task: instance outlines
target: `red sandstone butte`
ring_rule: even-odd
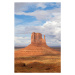
[[[47,54],[51,55],[60,54],[60,52],[55,50],[56,49],[53,49],[48,46],[47,46],[45,38],[45,34],[44,36],[44,40],[42,37],[42,34],[41,33],[37,33],[33,32],[31,35],[31,44],[26,47],[21,49],[17,51],[15,51],[15,57],[21,57],[28,56],[32,56],[43,55],[47,55]]]

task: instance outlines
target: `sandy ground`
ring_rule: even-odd
[[[15,71],[13,72],[20,73],[60,73],[61,71],[61,55],[44,55],[40,56],[34,56],[22,57],[18,57],[14,58],[15,62],[14,63],[14,69]],[[60,51],[60,48],[58,48],[56,49]],[[18,50],[20,49],[15,49]]]

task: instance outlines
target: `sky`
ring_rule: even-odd
[[[14,22],[15,26],[14,24],[15,32],[15,45],[16,47],[23,46],[28,46],[31,42],[31,34],[32,32],[41,33],[43,38],[44,34],[46,37],[46,42],[48,46],[61,46],[61,3],[59,2],[28,2],[30,3],[24,2],[18,2],[17,4],[17,1],[14,5],[14,16],[15,24]]]

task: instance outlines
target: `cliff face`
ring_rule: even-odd
[[[44,39],[42,38],[42,34],[41,33],[37,33],[33,32],[31,35],[31,44],[41,45],[46,44],[45,36],[44,34]]]
[[[52,54],[50,55],[54,54],[52,55],[59,54],[60,54],[60,52],[55,50],[51,48],[46,45],[45,35],[44,34],[44,39],[42,38],[42,34],[41,33],[37,33],[33,32],[31,35],[31,44],[26,47],[21,49],[17,51],[15,51],[15,57],[19,57],[28,56],[32,56],[43,55]]]

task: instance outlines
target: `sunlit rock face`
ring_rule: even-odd
[[[41,45],[46,44],[45,36],[44,34],[44,39],[42,38],[42,34],[41,33],[37,33],[33,32],[31,35],[31,44]]]
[[[17,51],[15,51],[15,57],[20,57],[29,56],[33,56],[44,55],[48,55],[46,54],[51,55],[60,54],[60,52],[55,50],[56,49],[53,49],[48,46],[47,46],[45,38],[45,34],[44,36],[44,39],[42,38],[42,34],[41,33],[37,33],[33,32],[31,35],[31,44],[26,47],[21,49]]]

